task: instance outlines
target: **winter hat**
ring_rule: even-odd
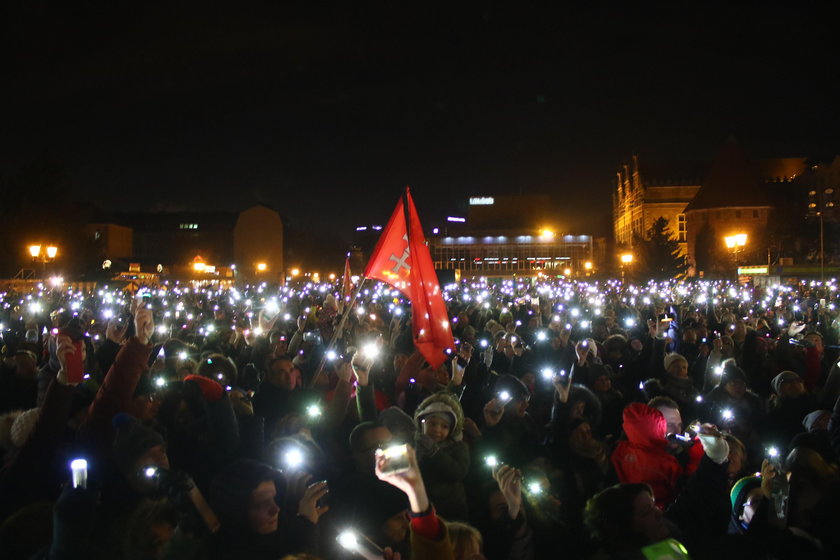
[[[22,447],[29,438],[38,420],[41,408],[32,408],[21,413],[15,420],[11,429],[11,442],[16,447]]]
[[[761,477],[757,476],[747,476],[737,481],[733,486],[730,492],[730,500],[733,513],[738,512],[740,508],[744,503],[750,491],[761,486]]]
[[[129,473],[134,469],[139,458],[152,448],[161,445],[165,445],[164,439],[158,432],[144,426],[135,418],[127,414],[117,414],[114,418],[112,423],[116,431],[113,447],[113,456],[119,470],[124,473]]]
[[[248,517],[248,506],[251,494],[261,483],[268,481],[274,481],[277,491],[276,503],[282,503],[282,497],[285,492],[285,484],[281,474],[266,464],[248,459],[240,459],[226,467],[215,476],[211,484],[208,496],[208,500],[212,508],[219,518],[223,529],[236,529],[245,530]]]
[[[720,386],[724,386],[728,383],[734,381],[742,381],[747,384],[747,377],[745,373],[741,368],[737,366],[735,360],[729,359],[724,361],[722,365],[723,369],[719,384]]]
[[[806,415],[803,420],[802,424],[806,430],[806,431],[811,432],[813,427],[817,423],[819,419],[825,415],[831,415],[831,411],[825,410],[816,410]]]
[[[214,380],[198,375],[189,375],[184,378],[185,387],[190,384],[194,384],[197,385],[201,395],[206,401],[211,403],[220,400],[224,395],[225,391],[223,387]]]
[[[527,398],[530,396],[530,392],[527,386],[518,378],[509,374],[505,374],[498,377],[495,384],[495,390],[496,394],[506,391],[511,395],[511,400],[514,400],[518,398]]]
[[[382,411],[379,415],[377,423],[387,428],[391,433],[395,441],[405,443],[410,441],[416,429],[414,421],[408,414],[398,407],[392,406]]]
[[[674,362],[679,361],[687,362],[686,358],[678,353],[675,352],[665,355],[664,360],[664,367],[666,372]]]
[[[783,371],[773,378],[771,382],[771,386],[773,390],[776,394],[781,394],[782,384],[789,381],[801,380],[800,376],[794,372],[790,371]]]

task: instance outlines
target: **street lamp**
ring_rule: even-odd
[[[265,272],[267,269],[267,264],[264,262],[259,262],[261,263],[257,263],[256,268],[258,272]]]
[[[743,250],[747,242],[747,233],[738,233],[729,236],[725,236],[724,239],[726,246],[732,254],[737,268],[739,264],[739,255]]]
[[[621,274],[622,278],[621,279],[623,285],[625,282],[626,274],[626,270],[632,263],[634,259],[634,255],[631,253],[623,253],[620,258],[622,263],[621,270]]]
[[[38,262],[42,264],[42,276],[46,278],[46,264],[53,261],[56,257],[59,249],[55,246],[51,245],[45,247],[39,244],[33,244],[28,246],[28,250],[32,258],[33,262]]]

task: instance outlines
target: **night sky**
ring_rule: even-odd
[[[49,3],[40,1],[5,3],[0,19],[3,50],[2,123],[0,127],[0,174],[7,175],[40,158],[61,162],[83,198],[112,209],[165,208],[227,209],[264,201],[280,210],[291,230],[347,237],[354,224],[386,221],[404,185],[411,184],[423,220],[429,223],[463,207],[468,195],[518,192],[555,194],[560,230],[605,233],[615,170],[633,152],[656,159],[709,159],[731,133],[756,157],[829,155],[840,152],[836,47],[831,35],[837,19],[815,4],[762,2],[747,7],[705,2],[671,2],[665,5],[630,2],[580,2],[578,6],[529,9],[510,1],[503,9],[476,2],[447,2],[437,9],[424,2],[345,2],[342,8],[313,7],[314,2],[193,2],[161,7],[114,0]]]

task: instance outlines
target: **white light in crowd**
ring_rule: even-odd
[[[335,351],[331,350],[327,351],[326,356],[327,360],[332,361],[336,359],[337,355]]]
[[[540,341],[545,341],[547,338],[547,334],[543,331],[539,331],[537,334],[537,340]]]
[[[345,530],[340,533],[337,538],[338,543],[344,548],[351,551],[355,551],[358,547],[358,540],[356,536],[353,532],[349,530]]]
[[[719,366],[715,367],[713,371],[714,371],[715,375],[720,376],[721,376],[723,372],[723,368],[722,366]]]
[[[180,360],[187,360],[188,358],[188,354],[186,351],[183,351],[179,352],[178,356]]]
[[[320,417],[322,413],[320,408],[318,405],[312,404],[307,407],[306,412],[309,417],[314,418]]]
[[[580,322],[581,328],[585,329],[589,328],[589,321],[585,320],[583,320]]]
[[[542,487],[540,483],[538,482],[531,482],[529,485],[529,490],[531,494],[537,495],[541,493],[542,491]]]
[[[380,350],[379,346],[375,342],[371,342],[363,345],[362,350],[363,355],[369,358],[375,358],[379,356]]]
[[[572,308],[571,311],[571,316],[574,317],[578,317],[580,314],[580,312],[578,308]]]
[[[631,318],[626,318],[625,321],[625,326],[629,328],[632,328],[634,325],[635,327],[635,320]]]
[[[550,368],[544,368],[542,371],[542,375],[544,379],[548,380],[552,380],[554,376],[554,371]]]
[[[723,409],[722,415],[723,419],[727,420],[731,420],[734,416],[733,412],[729,409],[725,409],[724,411]]]
[[[768,450],[768,456],[772,458],[778,458],[780,454],[779,450],[775,447],[770,447]]]
[[[507,391],[501,391],[498,396],[500,401],[505,402],[511,400],[511,396],[509,392]]]
[[[488,455],[490,456],[485,457],[485,463],[487,466],[495,468],[499,465],[499,462],[496,456],[492,455]]]
[[[156,475],[158,470],[157,467],[152,466],[148,466],[150,467],[147,467],[143,470],[144,474],[147,478],[152,478]]]
[[[695,401],[699,403],[702,402],[703,402],[703,397],[701,395],[697,395],[697,398],[696,396]]]
[[[303,464],[304,459],[303,454],[300,449],[294,448],[287,451],[284,455],[284,461],[286,466],[293,469],[298,467]]]

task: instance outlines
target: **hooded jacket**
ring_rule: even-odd
[[[450,520],[467,520],[467,501],[463,482],[468,472],[470,464],[470,455],[468,446],[462,441],[464,421],[463,411],[457,399],[449,393],[441,392],[427,397],[418,407],[414,416],[417,432],[416,437],[419,465],[431,501],[440,515]],[[435,444],[422,432],[422,419],[430,413],[454,413],[455,422],[445,441]]]
[[[660,411],[642,403],[632,403],[625,408],[623,415],[623,428],[628,440],[620,442],[611,456],[611,460],[620,482],[625,483],[648,483],[653,490],[657,506],[663,509],[674,500],[677,494],[677,486],[683,470],[677,459],[666,451],[666,420]]]

